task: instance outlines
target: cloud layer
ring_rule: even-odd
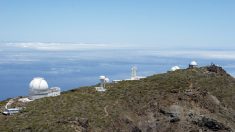
[[[200,50],[194,49],[180,50],[174,49],[176,50],[158,50],[158,48],[150,47],[136,47],[132,45],[121,46],[117,45],[101,44],[87,44],[65,43],[54,43],[28,42],[26,43],[4,43],[0,44],[0,53],[1,57],[0,59],[0,63],[30,63],[44,61],[42,62],[49,61],[76,61],[82,60],[93,61],[111,61],[116,62],[114,61],[137,62],[145,62],[154,60],[156,58],[165,58],[173,59],[171,58],[192,59],[201,59],[224,60],[235,60],[235,52],[231,50]]]
[[[6,43],[2,46],[5,46],[15,48],[27,49],[43,51],[73,51],[90,50],[106,49],[121,48],[126,47],[124,46],[113,45],[107,44],[93,44],[75,43],[51,43],[33,42],[22,42],[20,43]]]

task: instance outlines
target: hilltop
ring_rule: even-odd
[[[107,85],[107,91],[103,93],[96,92],[94,86],[77,88],[63,93],[61,96],[44,98],[26,104],[26,108],[20,113],[12,116],[8,116],[0,115],[0,131],[19,131],[26,132],[41,131],[45,132],[50,131],[62,132],[85,131],[109,132],[112,131],[153,132],[157,131],[162,132],[179,132],[188,131],[192,132],[211,131],[235,131],[235,79],[226,72],[223,68],[213,65],[205,67],[179,70],[155,75],[136,81],[124,81],[117,83]],[[2,108],[6,102],[0,102]]]

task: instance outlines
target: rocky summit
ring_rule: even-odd
[[[235,79],[231,76],[222,68],[215,65],[204,67],[179,70],[151,76],[144,79],[131,81],[123,81],[116,83],[111,83],[106,86],[107,92],[99,92],[95,91],[95,86],[83,87],[64,92],[61,96],[42,98],[26,104],[14,104],[24,106],[23,110],[19,113],[11,116],[0,115],[0,132],[50,132],[110,132],[114,131],[121,132],[204,132],[202,131],[210,132],[214,131],[223,132],[231,132],[235,131]],[[1,111],[8,100],[0,102]]]

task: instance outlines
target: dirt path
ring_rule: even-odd
[[[106,113],[105,117],[109,116],[109,112],[108,114],[107,109],[108,106],[105,106],[104,109],[105,114]]]

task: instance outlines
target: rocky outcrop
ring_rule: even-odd
[[[180,121],[180,116],[182,115],[182,111],[183,111],[182,107],[178,105],[171,105],[168,109],[164,108],[160,108],[159,111],[160,113],[168,117],[170,122],[173,123]]]
[[[72,126],[75,130],[79,131],[86,132],[88,131],[89,123],[88,119],[86,118],[72,117],[74,118],[61,119],[58,121],[56,122],[63,125],[68,125]]]
[[[206,67],[208,72],[214,73],[218,74],[222,76],[224,75],[229,76],[229,75],[223,68],[218,66],[214,64],[209,65],[211,66]]]
[[[223,123],[221,123],[214,119],[207,117],[206,117],[203,115],[198,115],[192,112],[191,111],[188,115],[188,120],[194,124],[198,125],[200,127],[205,127],[213,131],[225,130],[226,131],[232,131],[231,128],[230,129],[227,125],[226,127]]]

